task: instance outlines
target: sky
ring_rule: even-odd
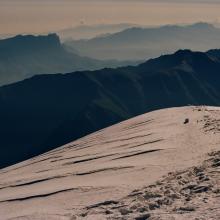
[[[129,23],[144,25],[160,25],[167,24],[192,23],[201,21],[210,22],[216,22],[220,21],[220,0],[0,0],[0,34],[38,33],[51,32],[66,28],[73,27],[81,24],[85,24],[89,25],[94,24]]]

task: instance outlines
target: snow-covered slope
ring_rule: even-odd
[[[126,197],[133,191],[155,183],[170,172],[175,172],[201,165],[209,153],[219,149],[220,134],[220,108],[214,107],[190,107],[186,107],[165,109],[145,114],[102,130],[42,155],[4,169],[0,170],[0,220],[17,219],[21,220],[32,219],[66,220],[81,219],[135,219],[136,210],[131,216],[120,208],[124,205],[117,206],[119,200]],[[111,208],[118,211],[110,211],[105,209],[105,205],[116,206]]]

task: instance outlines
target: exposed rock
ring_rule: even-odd
[[[145,214],[135,217],[135,220],[145,220],[150,218],[150,214],[146,213],[148,214]]]
[[[120,208],[119,211],[121,214],[122,215],[127,215],[132,212],[132,211],[126,208]]]
[[[189,212],[195,211],[195,208],[192,206],[184,206],[182,207],[181,207],[175,210],[177,210]]]

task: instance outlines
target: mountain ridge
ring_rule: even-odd
[[[59,37],[55,34],[51,34],[43,36],[25,35],[20,35],[6,39],[0,41],[0,85],[8,84],[14,82],[19,81],[39,73],[44,74],[63,73],[89,69],[94,70],[100,69],[106,67],[116,67],[124,65],[132,64],[132,62],[120,62],[115,60],[101,61],[94,59],[86,57],[81,56],[74,52],[70,52],[65,46],[61,44]]]
[[[220,39],[219,37],[220,33],[220,29],[211,24],[202,22],[188,25],[169,25],[158,27],[149,28],[137,27],[130,28],[107,36],[99,37],[87,40],[78,40],[66,42],[66,45],[71,48],[77,49],[81,54],[101,59],[108,59],[113,57],[121,60],[125,59],[129,60],[146,59],[154,58],[164,54],[172,53],[180,49],[189,49],[201,51],[206,51],[213,48],[218,48]]]
[[[1,123],[0,128],[0,132],[4,134],[1,140],[1,167],[8,165],[13,163],[47,151],[93,132],[138,115],[147,112],[163,108],[174,107],[189,105],[220,105],[220,91],[219,87],[220,77],[220,61],[206,53],[183,50],[173,54],[160,57],[156,59],[150,60],[136,67],[122,67],[115,69],[108,68],[95,71],[76,72],[67,74],[43,75],[35,76],[24,81],[6,86],[0,87],[0,117]],[[12,156],[11,152],[12,148],[14,152]],[[16,143],[17,148],[13,149]],[[13,135],[13,139],[8,138]]]

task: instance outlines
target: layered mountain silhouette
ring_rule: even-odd
[[[129,28],[136,26],[137,25],[126,23],[121,23],[117,24],[105,24],[89,25],[85,25],[85,24],[77,26],[78,27],[69,28],[58,31],[57,33],[60,37],[62,40],[79,39],[88,39],[99,36],[100,35],[104,35],[112,33],[115,33],[123,30]]]
[[[128,64],[115,61],[100,61],[86,57],[82,57],[73,52],[69,52],[60,42],[59,37],[55,34],[50,34],[47,36],[37,36],[27,35],[23,36],[21,35],[6,39],[0,41],[0,85],[2,85],[18,81],[37,74],[63,73],[75,71],[80,70],[93,70],[102,68],[107,67],[116,67]]]
[[[189,50],[180,50],[174,54],[162,56],[158,58],[150,60],[136,67],[123,67],[115,69],[104,69],[96,71],[91,71],[77,72],[66,74],[38,75],[20,82],[6,86],[0,87],[0,131],[1,135],[0,144],[0,166],[3,167],[31,157],[47,151],[98,130],[118,122],[152,110],[176,106],[195,105],[209,105],[220,106],[220,61],[216,55],[218,51],[215,51],[215,57],[211,51],[206,53],[198,52],[193,52]]]
[[[97,37],[89,40],[78,40],[66,42],[67,45],[72,48],[79,51],[83,55],[84,55],[99,59],[111,59],[128,60],[147,59],[159,56],[162,54],[172,53],[182,48],[195,50],[198,51],[206,51],[213,48],[220,48],[220,29],[213,26],[213,25],[206,23],[196,23],[196,24],[184,26],[173,25],[151,28],[143,28],[137,27],[129,28],[120,32],[104,36]]]

